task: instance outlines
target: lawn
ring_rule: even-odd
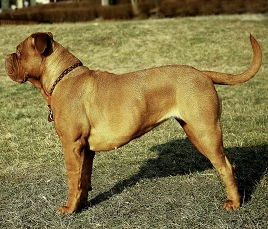
[[[268,45],[268,17],[264,15],[237,15],[233,16],[217,16],[123,22],[60,24],[47,24],[0,27],[0,121],[0,187],[0,228],[7,228],[139,228],[268,228],[268,179],[267,175],[268,153]],[[47,122],[47,103],[36,89],[29,83],[20,85],[10,80],[5,72],[4,63],[7,54],[15,51],[16,46],[33,32],[48,31],[54,33],[54,38],[80,59],[89,68],[121,73],[156,66],[171,64],[186,64],[200,69],[213,70],[232,73],[239,73],[245,70],[250,63],[252,54],[249,38],[251,32],[259,42],[263,51],[263,64],[257,76],[248,82],[238,86],[217,86],[223,105],[222,124],[225,150],[234,167],[242,200],[242,207],[234,212],[227,212],[221,209],[226,197],[222,181],[207,159],[200,154],[189,141],[179,125],[173,120],[169,120],[145,135],[114,151],[96,154],[93,175],[93,190],[89,196],[89,206],[77,214],[69,215],[60,215],[56,213],[58,207],[65,203],[67,194],[66,173],[62,149],[52,123]]]

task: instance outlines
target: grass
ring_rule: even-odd
[[[262,15],[241,15],[237,16],[218,16],[125,22],[61,24],[45,24],[29,26],[0,27],[0,62],[2,67],[0,71],[0,147],[1,151],[0,158],[0,228],[7,228],[233,228],[267,228],[268,208],[267,190],[268,186],[267,170],[268,154],[268,116],[267,112],[268,86],[267,82],[268,66],[268,52],[266,46],[268,42],[268,18]],[[187,64],[200,69],[223,71],[238,73],[246,69],[251,59],[251,49],[249,41],[249,33],[253,34],[261,44],[263,51],[263,65],[258,75],[247,83],[236,87],[216,86],[223,101],[223,110],[222,121],[225,149],[230,160],[235,166],[235,170],[243,203],[241,208],[234,212],[225,212],[221,207],[225,199],[225,191],[220,178],[206,158],[200,155],[188,140],[178,124],[172,120],[168,121],[142,137],[115,151],[97,154],[95,161],[93,175],[93,190],[90,194],[90,206],[76,215],[59,215],[55,212],[59,206],[65,203],[67,191],[65,166],[61,146],[52,124],[47,122],[46,102],[30,83],[20,85],[13,82],[8,78],[4,70],[4,62],[6,54],[14,52],[17,45],[30,34],[37,31],[52,31],[54,38],[66,47],[92,69],[98,69],[120,73],[167,64]]]

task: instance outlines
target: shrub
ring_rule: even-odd
[[[141,17],[148,17],[146,18],[150,17],[151,13],[151,11],[157,8],[156,2],[154,1],[144,1],[146,2],[142,2],[138,3],[138,7],[139,11]]]
[[[222,13],[226,13],[230,14],[237,13],[241,13],[245,12],[244,4],[244,0],[221,0],[221,9]]]
[[[167,17],[182,16],[190,16],[212,14],[219,14],[220,12],[220,0],[205,0],[201,1],[197,0],[163,0],[161,3],[160,7],[160,11]]]
[[[201,15],[214,14],[219,14],[221,11],[221,0],[203,0],[203,2],[200,2],[198,13]]]
[[[266,0],[245,0],[245,10],[246,12],[255,13],[259,13],[257,12],[263,13],[268,11],[268,1]]]
[[[99,16],[100,16],[104,19],[110,20],[112,19],[116,20],[125,19],[131,19],[133,15],[132,12],[132,8],[131,4],[120,4],[122,5],[110,6],[103,6],[98,8],[98,12]]]

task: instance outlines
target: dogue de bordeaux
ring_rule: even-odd
[[[21,83],[29,81],[41,90],[43,97],[48,101],[49,113],[48,120],[53,121],[63,147],[68,179],[68,199],[66,205],[59,207],[59,213],[72,213],[80,209],[87,203],[88,193],[91,188],[91,182],[92,166],[95,152],[115,149],[142,135],[166,120],[174,117],[180,124],[191,141],[201,153],[207,157],[221,176],[226,186],[227,200],[222,207],[228,210],[234,210],[240,207],[240,198],[232,166],[225,155],[222,139],[222,133],[220,124],[221,102],[213,84],[230,85],[240,84],[249,80],[258,73],[262,60],[262,54],[260,46],[254,37],[250,34],[250,39],[253,51],[253,59],[248,69],[243,73],[236,75],[211,71],[201,71],[187,65],[172,65],[150,68],[120,75],[116,75],[112,73],[91,70],[87,67],[82,65],[81,61],[53,39],[52,33],[34,33],[18,45],[15,53],[7,55],[5,64],[7,73],[12,80]]]

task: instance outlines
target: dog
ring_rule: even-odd
[[[213,84],[230,85],[241,84],[251,79],[259,70],[262,60],[262,51],[256,39],[250,34],[250,39],[253,51],[253,59],[248,69],[243,73],[236,75],[211,71],[201,71],[187,65],[170,65],[141,70],[120,75],[116,75],[112,73],[91,70],[65,48],[53,39],[53,35],[49,32],[43,33],[39,32],[31,35],[17,46],[16,52],[7,56],[5,64],[6,72],[12,80],[21,83],[28,81],[40,89],[42,95],[48,102],[48,121],[54,121],[55,128],[63,147],[68,179],[68,196],[67,203],[59,208],[58,213],[73,213],[84,207],[88,198],[88,193],[91,189],[91,180],[92,168],[95,152],[115,149],[146,133],[169,118],[175,118],[180,124],[191,141],[202,154],[207,157],[221,176],[226,186],[227,200],[222,207],[227,210],[236,210],[240,205],[240,198],[232,166],[225,155],[222,139],[222,133],[220,124],[221,102]]]

